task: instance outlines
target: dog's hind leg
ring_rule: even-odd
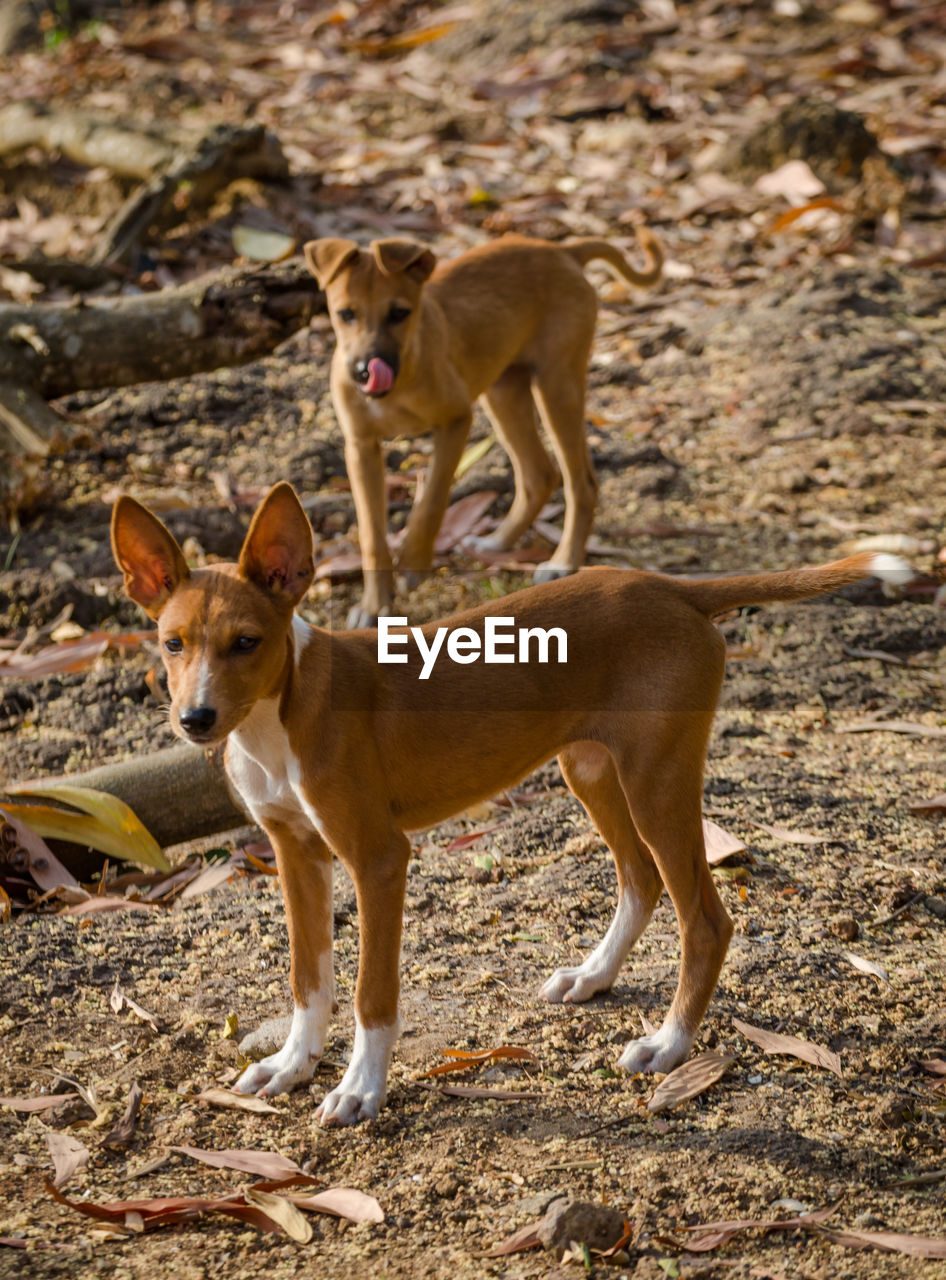
[[[681,968],[676,992],[666,1019],[658,1032],[629,1043],[619,1059],[619,1065],[631,1072],[671,1070],[687,1056],[714,991],[732,933],[732,924],[720,899],[706,860],[701,811],[703,761],[713,713],[687,711],[656,715],[636,733],[633,747],[617,765],[635,827],[650,852],[675,908],[681,935]]]
[[[550,560],[538,566],[534,576],[537,582],[567,575],[580,567],[584,559],[586,543],[592,527],[598,488],[586,436],[584,418],[584,389],[588,352],[587,348],[572,353],[559,364],[552,364],[540,370],[535,379],[535,394],[543,422],[550,436],[563,479],[565,502],[565,515],[562,536]]]
[[[567,785],[581,802],[614,856],[618,885],[618,900],[614,916],[605,936],[589,957],[579,966],[558,969],[543,985],[540,994],[551,1002],[580,1002],[612,986],[629,951],[647,926],[663,887],[653,860],[637,834],[615,765],[607,749],[599,743],[581,742],[570,746],[558,757]]]
[[[484,406],[496,433],[512,464],[515,483],[514,499],[509,511],[496,530],[490,534],[469,541],[473,549],[485,551],[506,550],[514,546],[531,525],[558,484],[558,472],[542,441],[531,386],[531,373],[523,366],[511,366],[483,396]]]

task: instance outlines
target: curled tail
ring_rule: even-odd
[[[648,267],[642,271],[632,266],[623,253],[615,246],[605,240],[593,238],[584,238],[568,241],[563,246],[582,267],[594,260],[604,261],[625,280],[638,287],[649,287],[656,284],[661,278],[664,259],[662,246],[655,236],[646,227],[639,227],[636,232],[638,241],[648,260]]]
[[[889,553],[863,552],[825,565],[774,572],[703,580],[674,581],[688,602],[708,617],[740,606],[803,599],[838,589],[872,575],[895,584],[902,584],[911,580],[914,573],[907,562]]]

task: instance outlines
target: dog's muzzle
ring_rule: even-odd
[[[396,368],[380,357],[374,356],[367,361],[359,360],[353,367],[353,375],[356,382],[365,394],[373,396],[382,396],[388,393],[393,387],[397,372]]]

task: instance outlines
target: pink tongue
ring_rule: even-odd
[[[390,390],[394,382],[394,372],[382,358],[374,357],[368,362],[368,379],[363,385],[363,390],[369,394],[383,393]]]

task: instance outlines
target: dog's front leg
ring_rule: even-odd
[[[286,914],[290,948],[290,981],[294,1004],[291,1026],[284,1046],[278,1052],[248,1067],[233,1087],[236,1092],[267,1097],[290,1091],[296,1085],[310,1080],[321,1054],[335,1001],[332,950],[333,918],[332,891],[332,856],[321,837],[313,833],[299,834],[285,823],[264,821],[263,825],[275,851]]]
[[[394,593],[393,562],[387,540],[386,527],[387,512],[384,477],[384,458],[380,440],[372,435],[346,436],[345,457],[354,500],[363,568],[363,592],[361,601],[348,614],[347,625],[351,628],[375,626],[379,616],[390,614]]]
[[[434,433],[434,449],[430,465],[411,512],[398,556],[398,568],[404,575],[409,588],[415,587],[426,577],[432,567],[435,543],[446,509],[454,475],[468,438],[473,416],[467,411]]]
[[[386,1097],[388,1067],[398,1034],[399,965],[403,906],[410,844],[403,832],[391,832],[380,854],[358,855],[346,862],[355,885],[359,920],[360,957],[355,1000],[355,1035],[351,1061],[339,1085],[326,1096],[316,1113],[324,1126],[339,1126],[377,1117]]]

